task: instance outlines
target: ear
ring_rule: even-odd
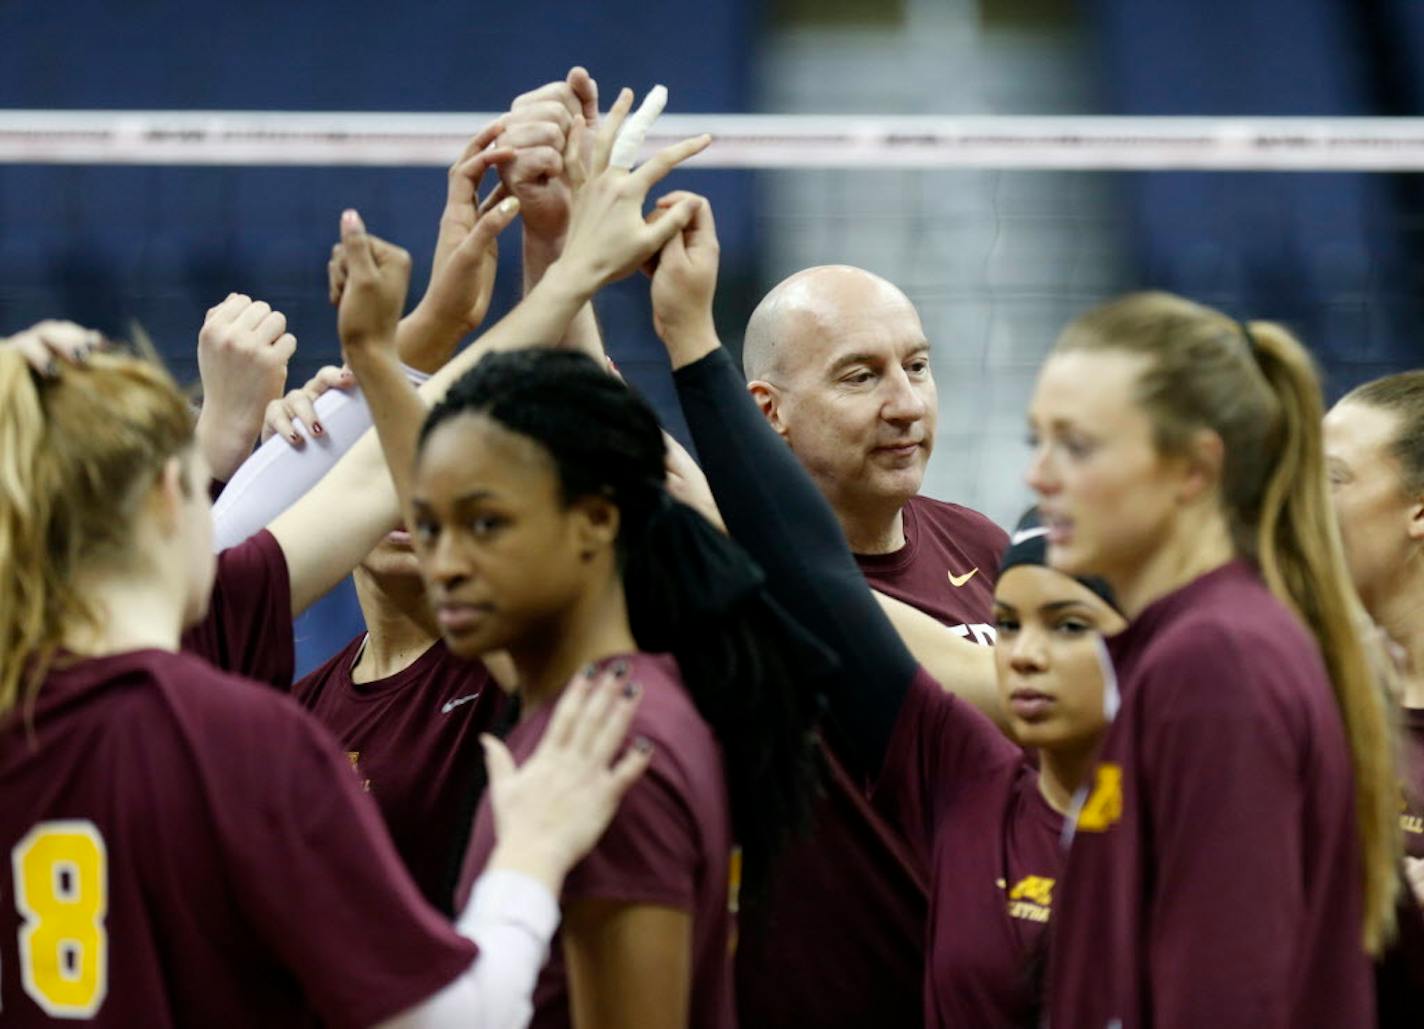
[[[778,388],[772,384],[763,380],[752,380],[747,383],[747,390],[773,429],[785,439],[788,430],[781,412],[782,396]]]
[[[599,496],[586,496],[578,499],[571,506],[570,512],[575,521],[574,529],[581,559],[588,561],[601,551],[612,548],[617,539],[621,522],[621,511],[607,498]]]
[[[152,490],[150,501],[154,514],[164,535],[171,535],[178,531],[181,521],[181,511],[189,491],[184,468],[180,457],[174,456],[165,462]]]
[[[1424,544],[1424,494],[1413,497],[1408,510],[1407,534],[1410,540],[1416,543]]]
[[[1224,460],[1224,445],[1220,436],[1212,430],[1202,429],[1195,433],[1181,457],[1183,473],[1179,487],[1179,501],[1186,505],[1220,490]]]

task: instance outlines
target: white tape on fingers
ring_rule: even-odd
[[[647,95],[637,111],[630,116],[621,128],[614,142],[608,166],[631,170],[648,132],[665,108],[668,97],[667,89],[662,85],[655,85]]]

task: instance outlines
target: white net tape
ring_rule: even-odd
[[[871,167],[880,168],[1185,169],[1333,171],[1424,171],[1424,118],[1279,118],[944,116],[705,115],[664,115],[647,137],[643,154],[679,139],[710,131],[716,144],[689,164],[706,168]],[[431,166],[449,164],[473,131],[496,115],[408,113],[0,110],[0,163],[106,164]]]

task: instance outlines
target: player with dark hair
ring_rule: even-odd
[[[647,750],[634,747],[610,769],[636,707],[627,686],[582,677],[568,690],[539,751],[518,770],[497,740],[487,743],[500,843],[457,928],[424,903],[392,848],[378,815],[330,737],[289,699],[179,652],[179,631],[203,617],[214,577],[207,473],[187,401],[163,371],[136,357],[90,352],[94,335],[68,324],[47,323],[0,345],[0,553],[10,579],[0,599],[0,842],[8,856],[0,912],[0,997],[7,1026],[46,1025],[59,1018],[145,1026],[303,1025],[425,1027],[523,1025],[531,991],[558,916],[554,901],[567,868],[596,840],[621,795],[647,766]]]
[[[828,657],[765,598],[760,570],[697,513],[666,495],[663,435],[650,408],[587,356],[546,349],[486,356],[429,415],[401,374],[388,332],[407,274],[398,249],[365,234],[357,219],[344,220],[345,275],[341,325],[342,347],[370,402],[447,646],[463,657],[505,649],[516,669],[523,716],[507,740],[517,758],[537,744],[567,673],[589,662],[617,667],[642,685],[644,701],[634,730],[658,745],[651,774],[628,799],[602,845],[572,873],[562,897],[566,922],[537,1001],[537,1025],[733,1025],[730,949],[742,865],[750,889],[764,881],[779,845],[804,821],[814,780],[810,743],[815,697],[789,688],[793,676],[815,676]],[[597,137],[588,184],[575,182],[578,198],[564,253],[526,300],[576,312],[600,286],[632,272],[684,223],[691,210],[676,210],[653,226],[644,223],[641,198],[678,158],[675,150],[633,172],[609,165],[609,149],[632,99],[625,90]],[[481,804],[462,885],[482,869],[493,841],[488,805]]]

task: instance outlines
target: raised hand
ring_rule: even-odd
[[[265,413],[261,436],[262,443],[275,435],[280,435],[298,449],[305,446],[306,439],[297,429],[295,424],[298,419],[313,436],[321,436],[325,431],[317,417],[314,405],[315,400],[331,389],[348,389],[356,386],[356,379],[348,367],[324,366],[304,385],[269,403]]]
[[[654,254],[692,218],[696,204],[689,200],[670,207],[662,218],[646,221],[642,209],[648,191],[677,165],[705,149],[712,139],[706,134],[667,147],[633,171],[609,165],[614,143],[631,107],[634,94],[624,88],[596,135],[586,180],[580,162],[572,158],[582,145],[584,130],[581,116],[575,119],[566,150],[565,165],[575,190],[575,201],[560,266],[582,280],[589,277],[597,288],[628,275]]]
[[[481,205],[478,188],[488,169],[512,160],[516,154],[510,147],[490,145],[503,131],[503,119],[498,119],[474,135],[449,171],[446,202],[441,215],[429,286],[411,316],[421,324],[421,331],[455,342],[481,325],[488,311],[497,265],[497,236],[513,217],[492,217],[494,204]]]
[[[607,669],[595,678],[581,672],[567,687],[556,704],[547,728],[535,752],[518,768],[506,747],[492,736],[480,737],[486,753],[489,794],[494,814],[497,844],[486,867],[513,868],[542,880],[557,897],[565,873],[593,847],[612,819],[623,794],[647,768],[653,751],[644,741],[637,741],[615,762],[614,757],[623,749],[639,696],[638,688]]]
[[[394,358],[396,332],[409,284],[411,261],[409,253],[400,247],[368,234],[358,212],[349,209],[343,213],[340,225],[341,241],[329,267],[331,297],[338,306],[338,331],[344,355],[354,351],[365,353],[388,350]]]
[[[288,330],[285,316],[265,302],[240,294],[229,294],[223,301],[209,310],[198,336],[197,357],[203,389],[203,405],[197,428],[197,439],[216,479],[226,481],[241,463],[259,435],[267,405],[284,391],[288,363],[298,343]]]
[[[565,81],[550,83],[517,97],[502,120],[503,129],[497,141],[499,148],[513,148],[513,159],[499,165],[502,190],[520,201],[527,246],[531,242],[553,249],[561,245],[569,222],[573,190],[565,167],[565,153],[575,117],[582,117],[586,127],[597,126],[597,84],[582,66],[571,69]],[[572,155],[586,165],[589,154],[584,152]],[[591,136],[584,139],[591,144]]]
[[[0,338],[0,348],[12,348],[21,353],[34,372],[51,378],[59,373],[59,360],[81,366],[91,353],[105,345],[103,337],[97,330],[87,329],[69,321],[45,320],[8,338]]]
[[[673,192],[659,199],[658,212],[670,212],[686,206],[691,211],[680,231],[670,237],[659,253],[652,274],[652,304],[655,331],[670,348],[717,342],[712,310],[717,278],[720,250],[711,205],[705,198],[688,192]]]

